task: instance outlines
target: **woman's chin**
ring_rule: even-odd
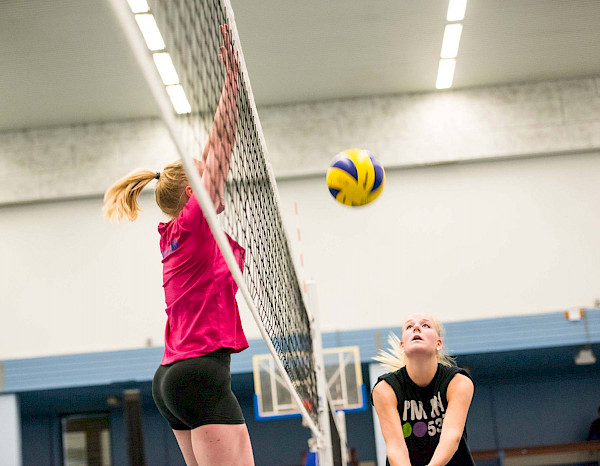
[[[409,349],[405,349],[405,353],[406,357],[414,357],[435,356],[435,348],[431,348],[421,344],[416,344]]]

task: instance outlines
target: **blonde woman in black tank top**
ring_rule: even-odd
[[[442,339],[442,327],[436,319],[427,314],[413,314],[403,323],[401,340],[394,335],[390,336],[391,352],[381,352],[376,359],[393,372],[380,376],[372,392],[372,397],[386,445],[388,464],[392,466],[432,466],[453,465],[467,466],[474,465],[466,440],[465,423],[474,392],[474,384],[465,370],[457,367],[452,359],[445,352]]]

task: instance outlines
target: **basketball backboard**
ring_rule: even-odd
[[[358,346],[323,349],[323,355],[325,371],[330,398],[336,410],[351,411],[358,411],[364,409],[366,396],[362,375],[359,350]],[[264,419],[300,416],[300,412],[287,387],[281,378],[270,354],[254,355],[253,363],[255,394],[254,398],[255,414],[257,419]]]

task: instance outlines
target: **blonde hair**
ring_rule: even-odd
[[[377,355],[373,359],[381,364],[385,368],[391,371],[397,371],[406,365],[406,360],[404,352],[401,347],[400,340],[392,331],[387,339],[390,347],[387,351],[382,349],[379,350]],[[456,366],[456,363],[453,357],[448,354],[444,345],[436,352],[437,362],[445,366]],[[431,316],[437,333],[440,338],[444,335],[445,331],[443,326],[439,320]]]
[[[142,190],[154,179],[158,178],[155,191],[156,202],[161,210],[171,218],[175,218],[183,208],[186,202],[185,189],[189,182],[181,161],[177,161],[168,165],[159,173],[144,169],[135,171],[114,183],[105,193],[103,211],[105,216],[111,221],[119,221],[126,216],[131,222],[136,219],[141,209],[137,201]]]

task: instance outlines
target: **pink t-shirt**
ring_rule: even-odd
[[[167,319],[165,334],[165,349],[161,364],[165,365],[179,360],[201,356],[221,348],[231,348],[232,352],[240,352],[249,346],[243,331],[235,297],[237,286],[219,249],[195,196],[192,195],[178,217],[167,223],[160,223],[158,227],[163,267],[163,284],[165,295]],[[229,241],[241,271],[243,271],[244,261],[244,249],[228,236]]]

